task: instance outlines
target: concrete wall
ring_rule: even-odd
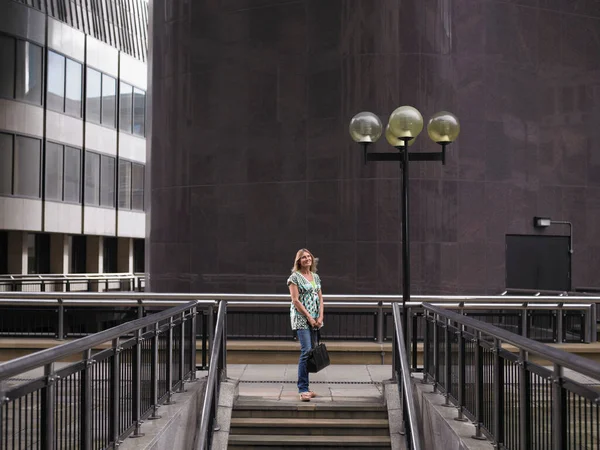
[[[507,234],[535,234],[531,220],[536,214],[571,221],[575,228],[573,285],[597,285],[600,268],[600,167],[597,148],[600,114],[600,43],[599,10],[589,2],[520,2],[468,0],[457,1],[389,0],[261,2],[261,8],[242,8],[230,3],[176,0],[157,0],[152,3],[151,71],[151,211],[148,254],[152,291],[287,292],[285,279],[297,248],[307,247],[320,258],[324,293],[398,294],[401,286],[400,187],[398,166],[387,163],[362,164],[360,149],[348,137],[348,120],[359,111],[372,110],[386,120],[397,105],[415,105],[426,119],[440,109],[457,113],[463,127],[458,141],[450,147],[445,167],[438,163],[411,164],[412,292],[416,294],[497,293],[505,286],[505,240]],[[437,150],[424,132],[412,148],[416,151]],[[266,281],[260,287],[247,282],[256,274]],[[384,139],[375,145],[376,151],[390,149]]]

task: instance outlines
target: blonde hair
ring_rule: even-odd
[[[297,251],[294,262],[294,264],[291,270],[292,272],[297,271],[299,271],[301,267],[300,264],[300,260],[304,253],[308,253],[311,257],[312,259],[312,263],[310,267],[310,271],[316,274],[317,270],[318,258],[313,257],[315,256],[307,249],[303,248]]]

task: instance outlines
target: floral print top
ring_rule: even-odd
[[[313,282],[308,281],[300,272],[294,271],[287,281],[287,285],[294,284],[297,286],[299,293],[299,300],[303,305],[311,316],[316,319],[319,315],[320,301],[318,293],[321,289],[321,281],[319,276],[313,272]],[[310,328],[307,320],[305,316],[297,310],[292,302],[290,309],[291,326],[293,330],[306,329]]]

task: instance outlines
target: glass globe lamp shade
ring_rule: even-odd
[[[391,132],[390,126],[389,123],[386,127],[385,134],[386,139],[389,144],[394,147],[404,147],[405,143],[404,139],[399,138]],[[414,144],[415,140],[414,138],[413,138],[408,141],[408,146],[410,146]]]
[[[354,141],[358,143],[372,143],[377,141],[381,137],[383,128],[381,120],[375,114],[368,112],[361,112],[354,116],[350,121],[349,130],[351,136]]]
[[[445,144],[454,142],[460,133],[460,125],[456,116],[449,112],[445,111],[441,111],[433,115],[429,121],[427,127],[429,137],[436,143]]]
[[[415,138],[419,135],[423,128],[423,118],[420,112],[416,108],[409,106],[402,106],[393,111],[390,117],[389,122],[391,132],[396,136],[400,138],[406,137]]]

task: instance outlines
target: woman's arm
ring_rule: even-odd
[[[319,301],[319,315],[316,322],[318,327],[320,327],[323,325],[324,315],[324,305],[323,301],[322,292],[321,290],[318,291]]]
[[[297,311],[306,317],[308,322],[311,327],[315,327],[317,324],[316,322],[308,312],[304,306],[299,299],[299,292],[297,286],[292,283],[289,286],[290,293],[292,300],[292,302]]]

